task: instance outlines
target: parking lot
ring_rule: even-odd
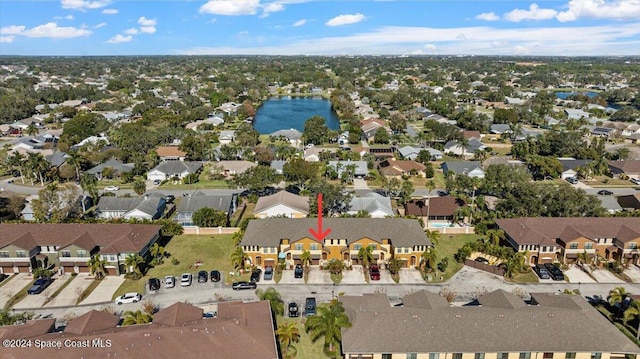
[[[111,301],[115,292],[122,284],[125,280],[124,275],[120,276],[108,276],[102,279],[100,283],[92,292],[87,298],[80,303],[81,305],[88,304],[93,304],[107,302]]]
[[[48,297],[51,295],[67,282],[71,277],[68,273],[61,276],[53,276],[53,282],[42,292],[40,294],[28,295],[21,301],[14,305],[14,309],[18,310],[22,310],[42,307],[45,303]]]
[[[19,292],[32,283],[33,280],[31,275],[27,273],[19,273],[21,274],[14,275],[9,278],[5,279],[6,283],[1,287],[0,296],[0,308],[3,308],[10,299]]]

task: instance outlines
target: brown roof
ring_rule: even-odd
[[[383,161],[379,164],[380,172],[385,175],[397,176],[414,170],[419,172],[424,171],[426,167],[421,163],[411,160],[398,160],[391,159]]]
[[[627,208],[640,209],[640,193],[637,193],[632,195],[618,196],[617,200],[619,204],[622,208]]]
[[[640,221],[636,218],[598,217],[555,217],[551,218],[545,217],[538,217],[536,218],[524,218],[502,219],[495,220],[497,224],[517,245],[536,244],[548,245],[551,244],[556,244],[556,239],[560,238],[567,229],[570,226],[581,235],[591,239],[616,237],[620,234],[626,238],[633,233],[637,234],[636,238],[640,237]]]
[[[267,210],[272,207],[281,204],[306,214],[310,213],[309,212],[309,197],[305,197],[296,195],[284,190],[272,195],[259,198],[254,209],[254,213],[258,213]]]
[[[631,174],[640,174],[640,160],[627,160],[623,161],[609,161],[608,163],[609,167],[617,168],[623,172],[628,175]]]
[[[270,307],[268,301],[246,303],[238,302],[222,302],[218,304],[218,318],[202,318],[184,326],[161,325],[156,323],[112,328],[85,335],[71,334],[67,332],[41,335],[33,339],[63,341],[68,340],[88,340],[90,344],[95,340],[101,340],[103,345],[109,341],[110,346],[92,346],[89,353],[88,348],[78,348],[66,347],[55,355],[61,358],[78,358],[82,357],[103,358],[109,357],[122,358],[172,358],[197,359],[201,358],[232,359],[242,358],[269,359],[278,358],[276,342]],[[43,351],[32,346],[31,348],[3,348],[2,352],[3,358],[42,359]]]
[[[186,152],[181,151],[177,146],[161,146],[156,149],[156,151],[159,157],[182,157],[186,156]]]
[[[0,327],[0,339],[26,339],[31,338],[49,333],[53,331],[56,319],[29,320],[24,324]]]
[[[187,325],[202,319],[203,315],[203,309],[181,302],[177,302],[154,315],[153,322],[154,324],[158,324],[170,326],[180,326]]]
[[[527,305],[515,295],[503,291],[495,294],[490,293],[484,296],[486,304],[481,305],[453,306],[432,308],[426,307],[392,307],[389,302],[372,306],[369,302],[369,295],[354,297],[340,297],[353,327],[342,329],[342,348],[344,353],[354,357],[359,354],[400,353],[422,353],[437,352],[441,353],[548,352],[592,352],[640,354],[640,349],[605,318],[582,297],[577,295],[550,294],[537,305]],[[380,328],[385,328],[384,335],[380,335]]]
[[[420,217],[433,216],[453,216],[457,208],[458,209],[466,204],[461,200],[451,196],[442,196],[440,197],[435,197],[427,199],[415,199],[410,201],[405,204],[405,215],[411,215]]]
[[[90,250],[96,247],[96,244],[92,237],[86,232],[84,232],[74,239],[73,240],[70,244],[64,247],[66,247],[70,245],[74,245],[84,249]]]
[[[70,320],[64,330],[65,333],[70,334],[84,335],[103,330],[113,328],[120,322],[120,318],[112,314],[102,311],[92,310],[71,320]]]
[[[468,130],[464,131],[463,132],[463,137],[468,139],[475,138],[480,139],[481,137],[481,135],[479,131],[475,131]]]
[[[0,227],[0,248],[15,241],[23,248],[27,242],[30,249],[40,246],[57,246],[61,248],[65,247],[77,240],[86,245],[90,239],[80,237],[87,234],[93,242],[102,248],[108,247],[119,251],[109,253],[140,252],[160,230],[161,226],[157,225],[137,224],[114,224],[92,223],[56,224],[46,224],[26,223],[10,224],[2,223]]]

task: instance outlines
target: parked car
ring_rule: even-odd
[[[219,282],[221,279],[221,273],[217,270],[212,270],[210,273],[210,278],[211,282]]]
[[[305,301],[305,316],[314,316],[316,313],[316,301],[315,297],[307,297]]]
[[[251,282],[259,282],[262,272],[262,270],[258,268],[252,271],[250,279]]]
[[[28,294],[34,295],[40,293],[45,289],[52,283],[52,279],[49,277],[40,277],[42,278],[38,278],[28,290]]]
[[[160,179],[156,179],[152,182],[154,183],[152,184],[157,186],[161,184],[161,180]]]
[[[638,185],[640,185],[640,179],[634,178],[630,178],[630,180],[633,184]]]
[[[541,279],[550,279],[550,275],[547,269],[541,264],[537,264],[535,267],[535,271],[540,278]]]
[[[369,271],[370,279],[373,280],[380,280],[380,273],[378,265],[373,264],[373,265],[370,266]]]
[[[115,299],[115,303],[119,305],[129,303],[134,303],[138,302],[142,299],[142,295],[138,293],[132,292],[131,293],[127,293]]]
[[[166,198],[166,203],[170,203],[169,204],[174,202],[175,198],[175,196],[173,195],[167,195]]]
[[[197,277],[198,284],[199,283],[203,283],[207,282],[208,278],[208,274],[207,271],[199,271]]]
[[[566,181],[570,183],[571,184],[576,184],[580,181],[575,177],[570,177],[566,178]]]
[[[181,277],[181,286],[185,287],[186,286],[190,286],[192,283],[192,274],[190,273],[183,273]]]
[[[548,272],[549,272],[550,276],[553,280],[564,280],[564,275],[561,269],[551,263],[545,263],[544,265]]]
[[[273,267],[271,266],[267,266],[265,267],[264,276],[264,280],[272,280],[273,278]]]
[[[118,191],[120,188],[117,186],[108,186],[104,188],[104,191]]]
[[[475,261],[478,262],[486,264],[489,264],[489,260],[483,257],[479,257],[475,258]]]
[[[157,278],[150,278],[148,284],[149,282],[149,289],[150,291],[154,291],[159,289],[161,285],[160,280]]]
[[[603,190],[598,191],[597,194],[600,195],[604,195],[608,196],[613,195],[613,192],[608,190],[603,189]]]
[[[236,282],[232,284],[232,289],[235,290],[257,289],[257,285],[255,282],[251,282],[241,281],[240,282]]]
[[[299,309],[297,303],[293,302],[290,302],[288,308],[288,316],[291,317],[298,317],[299,315]]]
[[[296,264],[294,271],[294,277],[297,278],[302,278],[303,276],[303,268],[301,264]]]
[[[165,288],[171,288],[175,287],[175,277],[173,276],[166,276],[165,279]]]

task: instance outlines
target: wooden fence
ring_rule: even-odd
[[[464,264],[468,266],[488,272],[496,275],[503,276],[505,271],[502,267],[498,267],[483,263],[484,262],[478,262],[474,260],[469,259],[465,259],[465,260]]]

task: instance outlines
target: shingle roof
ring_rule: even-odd
[[[158,171],[162,173],[169,174],[174,174],[186,172],[190,173],[194,173],[198,171],[202,167],[202,163],[198,162],[178,161],[164,161],[157,166],[151,171]]]
[[[447,172],[452,171],[456,174],[463,174],[468,173],[476,169],[482,170],[482,165],[480,161],[447,161],[442,164],[443,170]]]
[[[571,169],[572,170],[577,168],[578,167],[582,167],[594,161],[590,160],[586,160],[568,159],[562,159],[558,159],[561,164],[562,164],[563,168],[563,172]]]
[[[326,238],[346,239],[348,244],[365,237],[380,242],[384,239],[390,239],[392,244],[396,246],[405,247],[416,245],[431,245],[422,228],[417,220],[393,218],[325,218],[324,223],[324,228],[331,228],[331,232]],[[317,227],[317,218],[292,219],[286,218],[269,218],[250,221],[240,245],[256,245],[273,247],[280,244],[281,239],[289,239],[291,243],[304,238],[313,238],[308,229]]]
[[[296,210],[306,214],[310,213],[309,212],[309,197],[299,196],[284,190],[269,196],[260,197],[258,200],[254,209],[254,213],[259,213],[269,209],[277,205],[282,204]]]
[[[636,174],[640,173],[640,160],[627,160],[623,161],[609,161],[608,163],[609,167],[615,168],[620,170],[626,174]]]
[[[487,307],[503,308],[514,309],[525,307],[526,303],[522,299],[512,294],[500,289],[487,293],[479,297],[478,301],[482,306]]]
[[[25,324],[21,324],[9,326],[0,327],[0,339],[27,339],[43,335],[52,332],[54,328],[56,319],[51,319],[31,320],[26,322]],[[17,359],[20,356],[16,356]]]
[[[165,157],[169,156],[174,157],[182,157],[186,156],[186,152],[182,151],[177,147],[179,146],[161,146],[156,149],[156,153],[157,153],[159,157]]]
[[[376,299],[377,306],[368,303],[370,295],[340,298],[353,326],[342,330],[342,348],[344,353],[352,355],[378,353],[424,353],[525,352],[608,352],[640,354],[640,349],[620,332],[582,297],[577,295],[548,294],[549,300],[541,299],[541,305],[516,305],[521,299],[512,294],[504,292],[495,294],[498,300],[488,302],[499,305],[418,307],[411,306],[393,307]],[[385,328],[384,335],[380,335],[380,328]]]
[[[107,329],[113,328],[120,322],[120,318],[112,314],[102,311],[92,310],[69,321],[64,330],[65,333],[81,335],[85,335],[90,333]]]
[[[88,170],[87,169],[87,173],[92,174],[97,174],[102,172],[106,167],[112,168],[116,171],[123,173],[131,171],[135,166],[132,164],[125,164],[118,160],[114,159],[109,160]]]
[[[405,214],[423,217],[428,216],[450,216],[454,215],[455,210],[465,205],[464,201],[455,198],[451,196],[444,196],[440,197],[435,197],[427,199],[415,199],[410,201],[405,204]]]
[[[103,197],[98,201],[97,210],[100,212],[114,211],[121,212],[128,212],[136,209],[152,216],[156,214],[160,206],[160,202],[164,200],[163,197],[153,196],[148,196],[144,198],[129,197]]]
[[[184,212],[191,213],[206,207],[224,211],[226,213],[230,210],[233,195],[195,195],[188,197],[182,197],[176,211],[180,213]]]
[[[154,315],[153,322],[154,324],[158,324],[172,326],[181,326],[202,319],[203,315],[203,309],[181,302],[178,302],[160,311]]]
[[[359,197],[353,197],[349,205],[349,212],[367,211],[367,213],[371,213],[377,211],[381,211],[390,216],[394,214],[391,204],[391,199],[373,192],[371,192],[366,194]]]
[[[290,140],[298,140],[302,138],[302,132],[299,131],[295,129],[290,129],[286,130],[279,130],[274,132],[269,135],[278,137],[279,136],[283,136]]]

